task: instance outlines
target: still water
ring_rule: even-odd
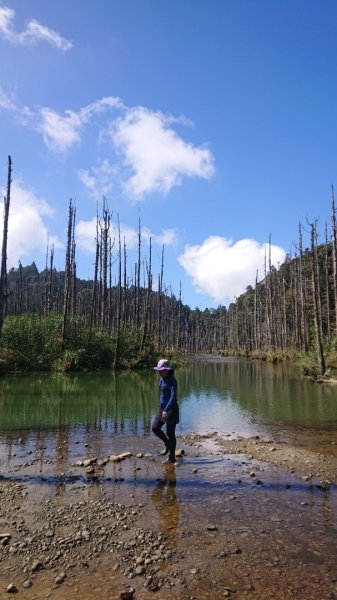
[[[158,529],[177,552],[179,568],[186,576],[197,571],[202,575],[191,575],[190,588],[184,588],[184,597],[210,598],[209,589],[213,589],[213,598],[222,598],[225,587],[231,583],[239,592],[237,596],[263,599],[298,598],[305,600],[337,597],[336,569],[337,495],[334,485],[328,491],[296,477],[283,467],[269,467],[239,453],[230,455],[212,449],[213,438],[201,444],[184,443],[184,435],[191,433],[209,434],[216,431],[228,438],[258,436],[304,443],[309,439],[322,442],[322,437],[327,439],[328,452],[336,452],[335,435],[337,428],[337,387],[310,383],[288,366],[275,366],[253,361],[204,357],[197,357],[186,367],[177,369],[181,421],[177,428],[179,446],[187,451],[177,466],[163,465],[160,454],[161,444],[151,432],[151,422],[158,403],[158,377],[154,371],[132,372],[5,376],[0,379],[0,480],[25,486],[26,498],[22,511],[27,527],[43,526],[41,519],[46,506],[63,506],[80,500],[81,507],[91,505],[93,500],[105,498],[114,502],[142,506],[144,510],[142,526]],[[98,465],[94,478],[86,475],[81,461],[89,457],[101,458],[131,450],[129,459],[119,462],[109,461],[102,467]],[[111,553],[108,568],[102,570],[99,581],[107,584],[111,569]],[[207,530],[208,523],[217,523],[217,532]],[[79,593],[83,599],[95,597],[95,590],[88,595]],[[9,519],[14,524],[18,518],[15,505],[15,518]],[[7,523],[0,510],[0,523]],[[35,509],[36,521],[29,522]],[[260,483],[252,475],[252,471],[259,475]],[[76,585],[84,578],[83,569]]]
[[[211,357],[199,357],[186,367],[177,369],[176,374],[178,382],[181,419],[177,429],[178,435],[194,432],[204,434],[216,431],[221,435],[243,436],[283,434],[285,437],[296,431],[335,431],[337,427],[337,386],[316,384],[300,377],[297,371],[288,366],[275,366],[255,361]],[[98,430],[103,433],[125,433],[146,436],[151,434],[151,421],[158,403],[158,387],[157,374],[151,370],[145,371],[84,373],[67,375],[61,374],[39,374],[4,376],[0,379],[0,441],[24,431],[28,435],[71,429],[77,436]]]

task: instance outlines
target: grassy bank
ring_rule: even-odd
[[[141,329],[125,328],[120,330],[118,341],[118,354],[116,354],[117,339],[116,334],[107,330],[91,328],[82,317],[75,316],[68,318],[63,336],[63,317],[59,315],[44,316],[31,313],[27,313],[23,315],[6,317],[0,341],[0,364],[2,372],[11,371],[71,371],[109,369],[113,367],[124,368],[146,367],[155,364],[158,354],[153,341],[149,337],[144,343],[142,339],[143,333]]]

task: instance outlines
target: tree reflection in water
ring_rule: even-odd
[[[159,518],[159,530],[171,547],[176,547],[176,535],[179,518],[180,509],[179,508],[179,502],[176,496],[176,475],[175,464],[165,466],[165,478],[160,480],[151,495],[151,499],[158,512]]]

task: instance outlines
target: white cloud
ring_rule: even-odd
[[[55,112],[53,109],[43,108],[40,111],[40,121],[37,128],[41,133],[45,143],[48,148],[58,153],[62,153],[67,151],[75,144],[80,142],[80,133],[79,131],[82,124],[78,115],[72,111],[65,111],[66,113],[64,117]]]
[[[127,108],[120,98],[110,96],[102,98],[82,108],[78,112],[68,109],[62,115],[50,107],[42,107],[34,111],[25,106],[21,108],[0,88],[0,108],[13,110],[22,125],[29,125],[41,134],[47,149],[59,154],[67,153],[76,145],[81,143],[84,127],[105,111],[115,110],[123,114],[110,122],[102,125],[97,137],[108,137],[110,157],[102,160],[101,164],[97,167],[79,170],[78,175],[85,187],[94,195],[107,194],[111,191],[112,179],[131,199],[142,200],[146,194],[156,192],[166,195],[174,186],[181,185],[183,177],[196,177],[210,180],[214,173],[214,157],[210,150],[204,146],[196,146],[183,140],[172,127],[173,123],[188,124],[186,119],[178,119],[160,112],[151,111],[143,107]],[[116,163],[112,164],[111,153]]]
[[[96,243],[95,239],[96,237],[97,221],[95,216],[91,221],[79,221],[75,228],[76,236],[76,244],[78,248],[83,250],[87,253],[94,254],[96,249]]]
[[[64,38],[57,32],[45,26],[40,24],[37,20],[33,19],[28,22],[26,28],[21,32],[15,31],[13,23],[15,18],[15,12],[13,9],[6,7],[0,7],[0,36],[1,36],[12,44],[23,45],[33,44],[40,41],[44,41],[57,48],[63,51],[69,51],[72,47],[72,42]]]
[[[0,108],[15,111],[16,109],[16,105],[13,98],[6,94],[2,88],[0,88]]]
[[[191,246],[186,246],[184,252],[178,259],[181,264],[191,279],[198,292],[205,293],[218,303],[227,304],[243,293],[248,285],[254,285],[257,271],[261,280],[264,274],[265,255],[269,256],[269,244],[262,244],[252,239],[243,239],[235,243],[220,236],[210,236],[201,245]],[[285,260],[286,252],[280,247],[271,245],[271,254],[272,264],[277,267]]]
[[[114,108],[120,110],[124,108],[124,104],[119,97],[107,96],[109,97],[104,97],[80,109],[79,115],[82,123],[86,123],[89,122],[92,116],[103,112],[109,109]]]
[[[89,221],[80,221],[76,227],[76,240],[77,246],[86,252],[91,253],[95,253],[96,249],[96,217]],[[177,240],[177,231],[172,229],[164,230],[160,234],[155,234],[145,227],[141,227],[141,239],[142,243],[149,244],[151,238],[152,244],[169,246],[175,244]],[[122,247],[124,247],[124,240],[127,251],[135,250],[138,246],[138,230],[120,222],[120,234]],[[118,223],[111,222],[111,236],[115,241],[115,248],[117,248],[118,240]]]
[[[160,246],[164,245],[165,246],[172,246],[176,244],[178,240],[178,233],[176,229],[169,229],[163,230],[160,234],[156,234],[152,233],[149,229],[145,228],[142,231],[142,237],[149,242],[151,237],[152,243]]]
[[[24,188],[19,182],[13,182],[11,189],[11,201],[9,215],[8,233],[7,268],[17,267],[18,263],[33,252],[39,252],[43,256],[46,254],[47,244],[56,248],[63,248],[62,244],[56,236],[48,236],[48,230],[44,222],[44,217],[52,217],[53,211],[48,203],[43,198],[37,198],[35,194],[30,190]],[[0,226],[0,244],[2,244],[2,237],[3,235],[2,226]],[[1,187],[0,192],[3,198],[7,191]]]
[[[98,167],[93,167],[89,170],[81,169],[78,172],[78,176],[83,185],[84,185],[90,194],[92,196],[96,199],[100,199],[103,197],[108,197],[114,188],[114,184],[118,171],[118,167],[111,164],[107,159],[100,161]]]
[[[154,112],[142,107],[137,107],[127,111],[126,115],[115,120],[111,129],[111,138],[117,150],[123,157],[125,166],[131,170],[132,174],[125,185],[125,192],[135,199],[140,200],[147,194],[156,191],[166,195],[175,186],[180,185],[183,177],[197,177],[208,179],[214,174],[214,161],[210,150],[205,147],[197,147],[182,140],[170,126],[176,120],[171,116],[166,116],[160,112]]]
[[[0,109],[7,110],[11,112],[14,116],[17,122],[22,126],[27,125],[31,119],[33,115],[32,111],[26,106],[20,107],[17,104],[15,98],[13,94],[9,95],[0,86]]]
[[[61,115],[52,109],[45,107],[41,108],[37,116],[37,129],[42,135],[46,146],[51,150],[57,153],[64,153],[70,150],[70,148],[81,141],[81,130],[91,119],[91,117],[111,108],[121,108],[122,104],[119,98],[111,97],[103,97],[103,98],[80,109],[78,113],[71,110],[66,110],[64,116]]]

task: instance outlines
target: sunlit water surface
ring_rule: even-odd
[[[319,385],[300,377],[297,372],[286,366],[276,367],[262,362],[210,357],[200,357],[187,366],[176,371],[179,389],[179,399],[181,418],[177,430],[178,435],[194,432],[204,434],[216,431],[221,435],[244,436],[264,435],[271,436],[277,433],[286,437],[299,430],[322,431],[335,431],[337,424],[337,386]],[[5,376],[0,379],[0,442],[6,442],[18,435],[28,437],[42,436],[45,442],[61,430],[71,433],[71,439],[86,437],[94,433],[151,435],[151,421],[158,404],[158,383],[156,373],[150,370],[138,372],[112,372],[73,374],[38,374]]]
[[[0,379],[0,472],[8,481],[27,483],[30,501],[40,502],[53,495],[60,502],[73,502],[77,492],[87,494],[91,499],[103,489],[106,495],[119,502],[138,502],[147,507],[149,524],[154,524],[185,553],[184,539],[178,532],[183,527],[194,540],[193,560],[205,560],[205,520],[218,523],[219,539],[215,536],[208,551],[213,560],[228,544],[241,547],[257,571],[257,580],[270,575],[270,547],[274,556],[287,556],[288,564],[277,572],[282,579],[276,584],[287,587],[293,577],[301,583],[303,560],[309,565],[309,572],[320,570],[323,584],[333,594],[336,558],[337,497],[334,485],[326,492],[313,483],[301,481],[283,468],[268,467],[243,456],[217,453],[212,437],[199,448],[186,446],[186,454],[178,466],[168,471],[161,463],[161,444],[151,432],[151,422],[158,405],[158,377],[152,369],[142,372],[117,372],[73,374],[40,374],[4,376]],[[332,451],[337,427],[337,387],[313,384],[288,367],[235,359],[200,357],[185,367],[176,370],[181,418],[177,428],[178,446],[188,433],[208,434],[216,432],[230,439],[254,436],[312,445],[319,450],[323,443]],[[75,463],[87,457],[101,458],[127,451],[132,451],[132,457],[119,463],[109,462],[91,478]],[[310,600],[319,596],[302,590],[302,597]],[[219,570],[212,575],[214,582],[219,578]],[[252,470],[256,471],[257,477],[251,477]]]

